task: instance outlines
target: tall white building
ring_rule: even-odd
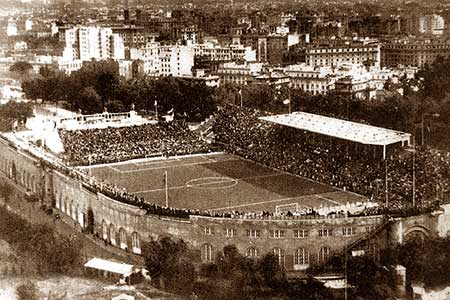
[[[15,21],[11,19],[8,21],[7,28],[7,36],[16,36],[18,34],[17,25]]]
[[[182,76],[192,76],[192,68],[194,65],[194,52],[192,48],[188,46],[172,45],[167,46],[161,46],[159,50],[160,62],[160,75],[165,76],[173,76],[177,77]]]
[[[439,15],[433,14],[431,15],[427,15],[420,17],[419,22],[419,32],[423,34],[434,35],[442,35],[444,32],[445,23],[444,18]]]
[[[108,27],[86,26],[79,26],[65,30],[65,40],[66,46],[64,52],[64,57],[67,59],[79,59],[83,61],[87,61],[92,59],[101,60],[112,58],[115,59],[123,59],[125,55],[123,42],[120,36],[112,33],[112,29]]]

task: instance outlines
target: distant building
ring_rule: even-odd
[[[433,14],[431,15],[426,15],[419,18],[419,31],[421,34],[432,35],[443,35],[445,26],[445,23],[444,18],[439,15]]]
[[[63,56],[66,61],[77,60],[87,61],[93,59],[100,60],[112,58],[115,59],[124,59],[124,48],[123,41],[118,34],[113,34],[112,29],[108,27],[86,26],[77,26],[64,31],[65,39],[65,47]]]
[[[348,41],[344,42],[331,42],[327,44],[310,44],[305,47],[305,58],[306,64],[313,66],[335,66],[343,63],[358,64],[366,64],[370,66],[374,66],[379,67],[381,58],[380,57],[381,48],[379,43],[375,41]]]
[[[192,76],[192,68],[194,64],[194,53],[193,49],[187,46],[173,45],[168,46],[160,46],[159,50],[160,60],[160,76]]]
[[[445,40],[425,39],[404,39],[400,40],[394,40],[384,43],[381,50],[381,67],[396,67],[400,65],[411,67],[416,67],[421,68],[428,64],[432,64],[438,56],[448,57],[450,53],[450,42]]]
[[[229,63],[225,63],[218,69],[217,74],[220,78],[220,84],[222,85],[227,83],[231,83],[239,85],[245,85],[249,84],[253,82],[255,77],[262,74],[263,67],[263,63],[240,63],[233,62]]]

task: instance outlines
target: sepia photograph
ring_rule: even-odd
[[[0,0],[0,300],[450,300],[450,0]]]

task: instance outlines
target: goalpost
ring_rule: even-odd
[[[290,211],[291,213],[299,210],[299,204],[297,203],[288,203],[290,204],[286,204],[276,205],[275,209],[275,213],[278,214],[286,213]]]

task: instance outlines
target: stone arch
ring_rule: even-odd
[[[139,234],[137,232],[133,232],[131,235],[132,252],[137,254],[141,254],[141,250]]]
[[[251,258],[255,258],[259,257],[259,253],[257,248],[253,247],[251,247],[247,249],[245,253],[245,256]]]
[[[277,247],[275,248],[273,248],[272,252],[277,259],[280,266],[283,267],[285,266],[285,253],[284,249]]]
[[[62,212],[66,214],[67,205],[67,201],[68,201],[67,197],[64,197],[64,200],[63,200],[61,208]]]
[[[89,233],[94,233],[95,225],[95,218],[94,213],[91,207],[89,207],[87,213],[87,226],[86,226],[88,234]]]
[[[201,261],[207,263],[212,262],[213,260],[213,248],[211,244],[207,243],[206,243],[202,245],[201,250]]]
[[[404,231],[403,235],[406,240],[410,235],[417,235],[422,236],[427,238],[429,235],[429,229],[426,227],[422,225],[417,225],[417,224],[413,226]]]
[[[30,188],[33,193],[36,193],[35,184],[35,177],[33,174],[31,177]]]
[[[77,202],[76,209],[76,214],[78,222],[80,225],[80,226],[84,227],[84,217],[83,212],[82,208],[81,210],[79,205]]]
[[[72,199],[70,203],[70,208],[69,215],[72,219],[76,220],[75,207],[74,200]]]
[[[107,223],[103,218],[102,223],[102,238],[106,241],[108,241],[108,225]]]
[[[126,250],[128,248],[127,243],[127,234],[126,230],[122,227],[120,227],[119,232],[119,244],[120,248]]]
[[[114,224],[111,223],[109,226],[109,235],[110,241],[112,245],[116,245],[116,230]]]

